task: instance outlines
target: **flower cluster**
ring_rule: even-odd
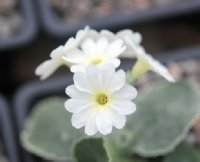
[[[137,60],[132,69],[131,74],[134,80],[138,80],[145,72],[151,70],[162,76],[169,81],[174,82],[173,78],[165,67],[145,52],[144,48],[140,44],[142,39],[140,34],[129,30],[122,30],[115,34],[107,30],[102,30],[99,32],[88,27],[79,31],[73,39],[73,37],[68,40],[64,46],[60,46],[54,50],[50,55],[51,58],[40,65],[36,70],[36,75],[39,75],[42,80],[50,76],[56,69],[62,65],[67,65],[74,74],[74,84],[67,87],[66,89],[66,93],[70,98],[65,103],[65,107],[69,112],[73,113],[71,121],[73,126],[78,129],[84,127],[86,135],[93,135],[99,132],[104,135],[111,133],[113,127],[120,129],[124,127],[126,120],[126,115],[133,113],[136,109],[136,105],[132,100],[136,97],[137,91],[134,87],[126,83],[126,73],[122,70],[115,70],[120,64],[120,58],[124,57],[127,58],[136,58]]]

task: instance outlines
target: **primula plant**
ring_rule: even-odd
[[[67,86],[65,90],[67,97],[51,97],[38,103],[31,114],[28,120],[21,137],[23,146],[29,151],[47,160],[60,161],[93,162],[145,162],[150,161],[155,157],[161,157],[158,162],[200,162],[200,157],[197,148],[186,140],[191,128],[199,114],[200,107],[200,103],[198,95],[192,87],[185,83],[175,81],[168,71],[166,67],[149,55],[140,44],[142,39],[139,33],[128,30],[122,30],[115,34],[107,30],[103,30],[98,32],[88,27],[79,31],[74,38],[70,38],[65,45],[57,47],[50,55],[51,58],[37,67],[36,73],[41,79],[45,79],[51,75],[56,69],[63,65],[68,66],[73,74],[73,83]],[[162,77],[167,80],[147,90],[141,92],[134,87],[139,79],[149,71],[153,71]],[[122,57],[136,60],[132,68],[127,72],[119,68]]]

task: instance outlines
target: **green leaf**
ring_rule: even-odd
[[[122,147],[117,146],[115,142],[117,142],[112,139],[113,138],[104,138],[104,144],[105,148],[107,151],[107,153],[109,158],[109,162],[147,162],[143,159],[137,158],[130,154],[124,150],[123,151]]]
[[[91,138],[89,139],[85,139],[81,141],[78,143],[77,144],[75,148],[75,156],[77,160],[77,162],[107,162],[109,161],[107,155],[106,151],[103,145],[103,139],[101,138]]]
[[[84,139],[82,140],[78,143],[77,144],[75,148],[75,156],[77,160],[77,162],[146,162],[137,158],[136,158],[131,155],[127,154],[122,150],[118,149],[115,147],[115,143],[111,143],[113,142],[112,139],[107,140],[107,138],[104,139],[104,140],[101,138],[87,138],[89,139]]]
[[[137,103],[137,109],[135,113],[129,117],[127,121],[126,126],[123,130],[117,130],[108,138],[116,140],[114,142],[120,150],[124,150],[131,153],[134,152],[144,157],[153,157],[166,154],[173,150],[185,137],[192,126],[199,113],[199,97],[190,86],[182,83],[167,83],[161,86],[154,87],[150,90],[144,94],[138,97]]]
[[[200,150],[198,149],[193,146],[186,144],[182,144],[179,146],[172,152],[165,157],[164,162],[200,162]]]
[[[23,146],[28,150],[33,153],[46,159],[58,161],[61,160],[72,161],[74,160],[73,153],[74,148],[77,141],[84,137],[84,133],[72,127],[71,122],[71,114],[66,111],[64,107],[64,101],[67,99],[61,98],[54,97],[47,99],[45,99],[36,106],[28,119],[27,124],[23,132],[21,137]]]
[[[158,86],[140,96],[137,102],[137,110],[133,115],[129,116],[126,126],[123,130],[115,130],[112,134],[105,138],[104,146],[106,150],[110,162],[133,162],[144,161],[132,156],[134,152],[146,157],[152,157],[160,155],[164,155],[172,151],[183,140],[193,124],[199,112],[199,97],[193,90],[191,87],[182,83],[167,83],[162,86]],[[71,124],[71,114],[64,109],[64,103],[65,99],[51,98],[42,102],[37,106],[29,119],[26,127],[22,135],[22,142],[25,147],[32,152],[47,159],[54,160],[61,160],[74,161],[73,152],[76,143],[85,137],[83,132],[72,127]],[[97,150],[103,148],[98,145]],[[83,143],[85,147],[88,143]]]
[[[199,97],[190,86],[182,83],[168,83],[158,87],[155,87],[151,90],[139,98],[137,105],[137,110],[135,114],[131,117],[127,124],[127,128],[133,132],[131,149],[137,153],[143,156],[155,156],[162,155],[166,154],[175,148],[185,137],[192,126],[199,113]]]

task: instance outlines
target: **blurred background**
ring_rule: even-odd
[[[40,63],[49,58],[50,52],[60,44],[64,44],[69,37],[75,35],[76,31],[88,25],[98,30],[103,29],[108,29],[114,32],[122,29],[129,28],[142,34],[143,38],[143,45],[149,53],[156,57],[168,54],[173,51],[191,48],[200,45],[200,0],[0,0],[0,92],[6,96],[11,97],[17,88],[32,80],[39,80],[34,73],[35,69]],[[53,77],[64,74],[68,70],[61,68]]]
[[[17,121],[13,122],[16,128],[14,137],[18,139],[15,142],[19,144],[18,136],[23,126],[24,120],[31,108],[30,105],[36,100],[45,96],[60,93],[66,86],[66,80],[55,80],[46,84],[48,82],[38,82],[35,84],[31,84],[20,91],[22,93],[15,93],[23,86],[33,81],[39,81],[39,79],[35,74],[35,70],[38,65],[49,58],[50,52],[58,46],[65,43],[69,37],[74,36],[78,30],[82,29],[87,25],[97,30],[106,29],[116,32],[120,30],[128,28],[141,33],[143,39],[142,44],[148,53],[152,54],[156,58],[162,58],[170,56],[172,60],[183,55],[194,59],[194,54],[200,56],[200,0],[0,0],[0,94],[7,98],[11,107],[12,116],[16,116]],[[187,76],[192,83],[200,90],[200,61],[193,62],[190,61],[179,65],[171,64],[169,69],[177,79]],[[15,156],[18,155],[13,143],[6,139],[3,142],[9,141],[11,150],[8,149],[8,156],[14,158],[13,162],[17,162]],[[70,71],[62,66],[51,78],[55,78],[59,76],[64,76]],[[142,86],[146,83],[150,86],[152,82],[156,84],[155,80],[146,79],[140,81]],[[200,120],[193,126],[200,137]],[[2,146],[0,140],[0,161],[3,162]],[[12,130],[7,121],[1,122],[7,128]],[[1,133],[6,131],[0,130],[0,139]],[[14,153],[9,154],[13,149]],[[200,144],[200,138],[196,139],[198,140]],[[3,135],[9,138],[9,136]]]

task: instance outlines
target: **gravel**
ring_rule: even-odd
[[[111,15],[113,15],[118,12],[123,13],[131,13],[134,11],[143,10],[151,7],[155,7],[174,3],[178,1],[186,1],[184,0],[134,0],[49,0],[52,6],[52,7],[56,12],[63,20],[64,21],[68,23],[75,23],[75,24],[85,20],[92,19],[96,19],[104,17]]]
[[[20,32],[21,28],[23,25],[23,20],[22,16],[18,10],[18,5],[17,0],[0,0],[0,40],[3,40],[8,39],[14,35],[15,35]]]

